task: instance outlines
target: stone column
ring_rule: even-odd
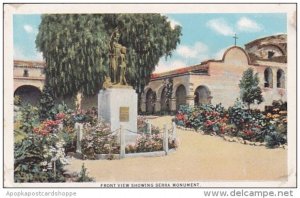
[[[166,156],[168,153],[168,133],[167,126],[165,123],[163,129],[164,130],[163,143],[163,151],[164,149]]]
[[[160,112],[161,108],[160,100],[156,100],[155,105],[155,110],[156,114],[158,112]]]
[[[176,98],[171,98],[170,103],[170,110],[174,112],[176,112]]]
[[[190,106],[194,106],[194,95],[188,95],[186,98],[186,104]]]
[[[142,96],[141,103],[141,110],[142,112],[146,112],[146,99],[143,97]]]
[[[176,132],[176,123],[174,122],[172,122],[172,128],[173,132],[172,135],[175,140],[177,135]]]
[[[81,148],[81,142],[83,134],[83,124],[79,123],[75,123],[75,129],[77,137],[76,148],[76,153],[80,153],[80,154],[82,153]]]
[[[125,134],[124,129],[122,124],[120,127],[120,156],[121,160],[123,158],[125,158]]]
[[[152,133],[152,131],[151,124],[148,120],[146,124],[147,128],[147,134],[151,135]]]

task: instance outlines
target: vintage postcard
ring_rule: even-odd
[[[296,4],[180,4],[4,4],[4,167],[4,187],[91,187],[114,188],[187,188],[216,187],[296,187],[296,60]]]

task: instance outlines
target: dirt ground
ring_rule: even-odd
[[[117,181],[121,182],[162,181],[200,181],[249,180],[255,181],[270,180],[284,180],[287,176],[287,150],[281,149],[270,149],[260,146],[259,147],[230,142],[225,141],[219,137],[204,135],[195,132],[185,131],[177,129],[177,136],[179,139],[179,148],[175,152],[163,157],[151,157],[127,158],[120,160],[85,160],[71,159],[71,164],[67,166],[67,170],[73,172],[79,172],[83,162],[87,168],[90,175],[95,178],[97,182],[112,182]],[[152,120],[152,123],[157,126],[162,127],[164,123],[171,125],[171,116],[164,116]]]

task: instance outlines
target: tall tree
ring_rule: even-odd
[[[166,17],[159,14],[66,14],[62,15],[43,15],[36,41],[37,48],[42,52],[47,64],[46,73],[46,80],[52,88],[53,86],[55,96],[62,96],[73,95],[80,91],[85,95],[91,95],[97,93],[101,86],[105,75],[108,75],[108,47],[110,35],[117,26],[121,32],[120,43],[127,48],[127,56],[126,54],[127,66],[126,79],[140,94],[143,90],[145,85],[149,82],[151,74],[154,70],[160,58],[171,56],[172,52],[180,41],[181,31],[181,27],[177,26],[173,29]]]
[[[263,98],[261,89],[259,86],[259,82],[258,73],[254,74],[254,72],[252,68],[249,68],[244,72],[239,84],[240,90],[240,96],[242,101],[247,104],[248,108],[249,109],[250,109],[250,105],[254,103],[259,104],[263,101]]]
[[[46,84],[43,89],[39,103],[40,108],[39,109],[39,114],[40,120],[53,119],[53,115],[54,117],[52,110],[53,109],[55,105],[55,101],[53,95],[53,91],[51,87]]]

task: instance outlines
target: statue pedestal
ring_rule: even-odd
[[[122,124],[125,134],[126,144],[135,142],[137,135],[136,133],[128,132],[130,131],[137,132],[137,94],[134,89],[130,86],[115,86],[104,90],[100,90],[98,97],[98,118],[102,118],[106,122],[110,123],[111,129],[113,132],[118,129],[119,129]]]

